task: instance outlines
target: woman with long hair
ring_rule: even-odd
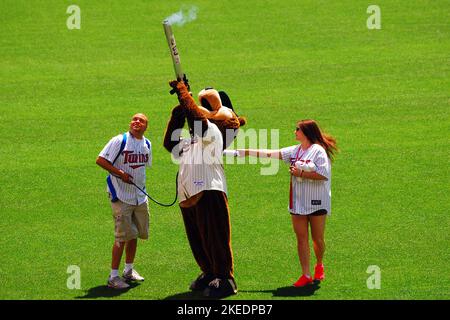
[[[250,156],[279,159],[289,164],[290,178],[289,210],[297,242],[297,250],[303,275],[292,285],[299,288],[312,283],[314,280],[321,281],[325,277],[323,260],[325,249],[325,242],[324,237],[326,216],[331,214],[331,163],[337,150],[335,138],[322,132],[315,120],[299,120],[295,129],[295,138],[300,144],[276,150],[242,149],[237,150],[237,156]],[[310,265],[309,230],[310,229],[316,261],[313,277],[311,276]]]

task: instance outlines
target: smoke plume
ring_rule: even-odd
[[[196,19],[197,17],[198,8],[195,6],[191,6],[188,8],[183,8],[179,11],[175,13],[164,19],[168,21],[170,25],[173,25],[182,26],[186,23],[190,22]]]

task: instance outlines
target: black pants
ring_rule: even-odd
[[[214,275],[221,278],[233,278],[233,255],[231,247],[231,230],[228,203],[226,194],[220,191],[211,190],[203,191],[203,195],[196,205],[188,208],[181,208],[185,227],[190,246],[195,259],[202,272]]]

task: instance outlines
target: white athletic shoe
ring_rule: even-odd
[[[129,283],[128,285],[121,277],[117,276],[116,277],[110,278],[108,280],[108,287],[116,289],[125,289],[129,287]]]
[[[144,277],[140,276],[138,272],[136,270],[132,269],[127,272],[124,271],[123,273],[123,277],[125,280],[126,281],[144,281]]]

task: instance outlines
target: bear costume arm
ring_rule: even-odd
[[[166,149],[170,152],[172,152],[174,148],[178,145],[181,139],[181,130],[184,126],[185,122],[185,116],[184,109],[180,104],[172,110],[172,114],[170,119],[167,125],[163,144]],[[174,154],[179,154],[179,152],[175,152]]]
[[[199,108],[189,92],[184,82],[180,81],[171,81],[170,86],[175,89],[180,103],[184,110],[187,121],[188,119],[188,124],[193,133],[198,136],[203,137],[204,134],[208,127],[208,121],[206,116],[204,112]],[[195,123],[201,123],[201,132],[196,132],[197,127],[196,127]]]

